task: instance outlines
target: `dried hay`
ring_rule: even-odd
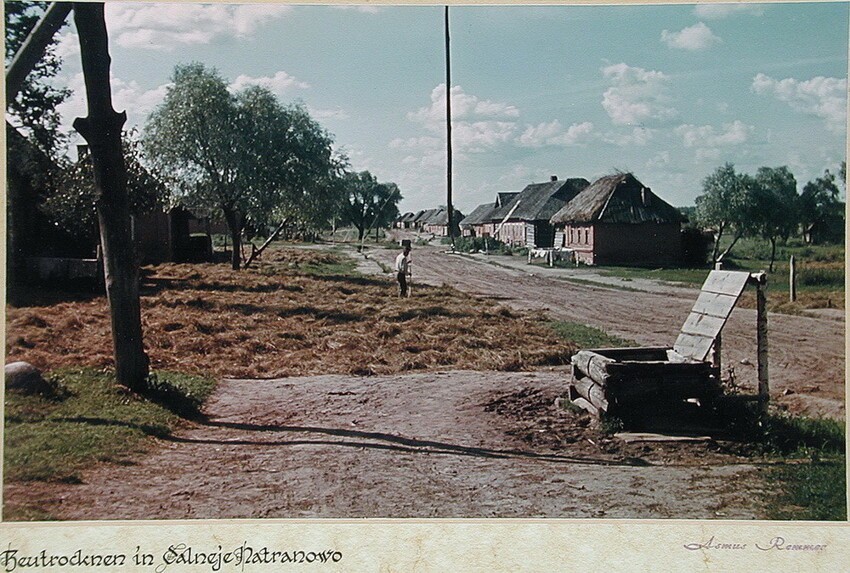
[[[437,369],[517,370],[567,363],[575,347],[557,338],[536,319],[489,302],[472,298],[452,289],[419,286],[413,299],[397,299],[395,283],[383,277],[341,276],[321,277],[300,273],[289,265],[338,264],[339,256],[330,253],[299,250],[273,251],[257,268],[235,272],[222,264],[163,264],[146,268],[141,301],[145,345],[153,368],[226,377],[263,378],[333,373],[378,374]],[[63,366],[112,367],[112,348],[108,304],[103,296],[91,300],[7,309],[7,361],[24,360],[45,371]]]

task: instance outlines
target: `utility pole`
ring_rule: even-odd
[[[446,65],[446,113],[447,135],[447,199],[448,231],[450,238],[452,250],[455,251],[455,241],[453,225],[452,184],[452,162],[451,107],[451,79],[450,56],[449,13],[449,6],[445,5],[445,43]]]

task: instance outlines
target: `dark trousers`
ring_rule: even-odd
[[[408,288],[406,274],[401,272],[397,274],[397,278],[399,285],[399,296],[404,297],[408,296]]]

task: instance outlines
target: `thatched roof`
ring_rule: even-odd
[[[476,207],[471,213],[460,221],[460,226],[468,226],[490,222],[492,218],[492,214],[496,208],[494,203],[486,203]]]
[[[588,181],[582,178],[571,178],[573,179],[560,180],[531,184],[526,187],[497,213],[495,218],[501,220],[514,209],[510,216],[511,220],[533,221],[542,220],[548,221],[552,216],[583,189],[589,185]]]
[[[428,220],[439,210],[435,209],[430,209],[424,210],[418,212],[414,218],[414,222],[423,224],[428,222]]]
[[[602,177],[585,189],[550,218],[553,224],[602,222],[607,223],[623,223],[634,224],[651,222],[656,223],[680,223],[685,219],[678,210],[654,194],[630,173],[620,173]]]
[[[416,217],[417,213],[411,212],[409,212],[399,217],[398,221],[403,222],[412,222]]]

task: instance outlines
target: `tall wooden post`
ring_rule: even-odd
[[[796,270],[795,259],[794,255],[791,255],[789,265],[789,298],[791,302],[796,301]]]
[[[108,42],[103,3],[74,3],[74,17],[80,40],[83,73],[85,81],[88,110],[88,117],[75,119],[73,126],[88,142],[93,160],[95,187],[98,197],[96,205],[104,260],[104,273],[107,296],[110,306],[116,375],[119,383],[135,389],[142,389],[149,371],[149,362],[143,348],[139,294],[139,271],[131,234],[126,172],[121,143],[121,130],[126,120],[126,113],[116,113],[112,106],[109,69],[111,61],[108,51]]]
[[[762,414],[766,414],[769,400],[768,350],[768,320],[766,300],[767,275],[764,271],[757,273],[751,273],[749,283],[756,285],[757,321],[757,359],[758,393]]]
[[[452,249],[453,251],[455,247],[455,240],[453,226],[452,181],[452,157],[451,110],[451,78],[450,55],[449,16],[449,6],[445,6],[445,45],[446,67],[446,114],[447,136],[447,204],[448,228]]]

